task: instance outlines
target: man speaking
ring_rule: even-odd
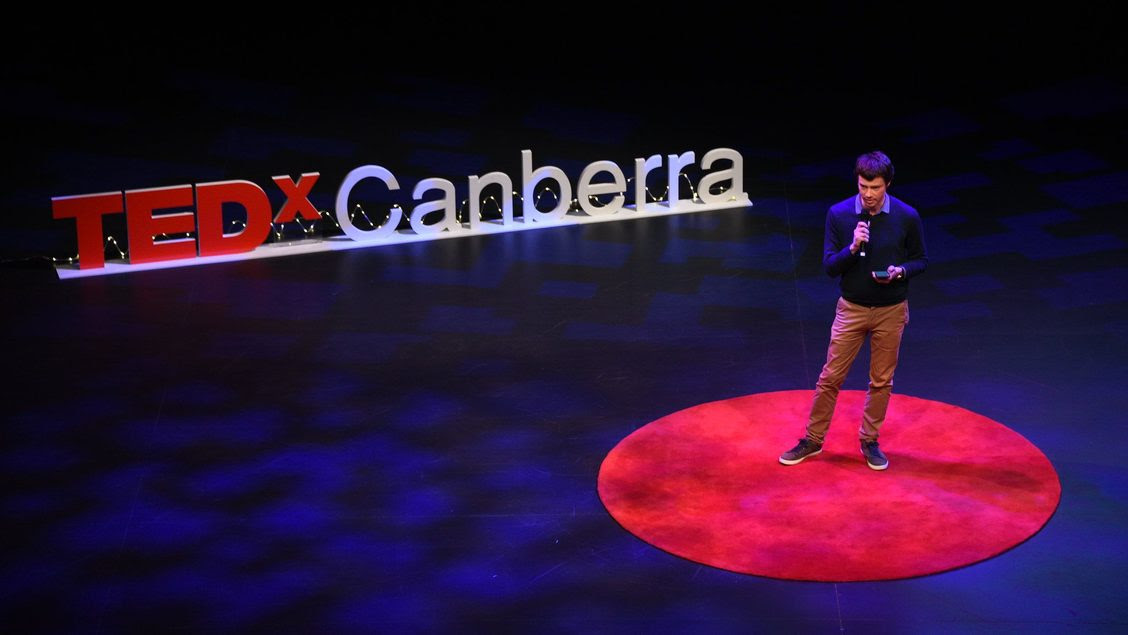
[[[825,364],[818,379],[805,436],[794,448],[779,457],[780,464],[793,465],[820,453],[831,421],[840,387],[868,333],[871,350],[869,382],[859,433],[861,450],[869,467],[875,470],[886,470],[890,463],[879,447],[878,436],[886,414],[903,331],[909,320],[907,297],[909,279],[926,270],[927,258],[921,221],[916,210],[886,192],[893,180],[894,168],[889,158],[879,150],[858,157],[855,168],[858,194],[830,207],[826,218],[823,263],[827,275],[840,277],[841,296],[838,302]]]

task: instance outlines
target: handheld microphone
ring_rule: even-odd
[[[867,241],[862,241],[859,246],[859,255],[864,258],[866,254]],[[862,222],[864,222],[868,229],[870,225],[870,219],[863,219]]]

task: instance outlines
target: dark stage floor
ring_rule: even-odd
[[[42,219],[11,230],[3,276],[6,373],[0,468],[6,536],[0,579],[0,623],[39,631],[438,630],[465,628],[559,632],[664,630],[755,631],[1112,631],[1127,628],[1128,463],[1115,444],[1128,408],[1124,354],[1128,347],[1128,164],[1123,157],[1128,91],[1104,73],[978,86],[977,98],[928,99],[912,92],[882,112],[818,106],[816,88],[799,89],[798,104],[778,94],[683,109],[575,97],[517,102],[468,80],[443,85],[458,98],[439,101],[427,80],[401,78],[373,116],[360,106],[327,106],[292,85],[227,81],[221,73],[192,72],[159,85],[208,119],[164,118],[124,100],[78,111],[60,87],[29,92],[19,115],[56,130],[28,156],[44,170],[4,200]],[[621,529],[596,496],[596,471],[607,452],[639,426],[678,409],[748,393],[811,388],[824,356],[837,288],[819,267],[825,207],[852,193],[852,157],[876,145],[890,153],[899,171],[891,192],[921,209],[931,260],[928,272],[915,280],[895,391],[971,409],[1021,433],[1050,457],[1063,482],[1060,508],[1042,531],[1009,552],[963,569],[910,580],[840,584],[791,582],[729,573],[667,555]],[[20,259],[67,254],[70,228],[50,221],[50,196],[321,170],[328,184],[355,165],[380,161],[404,171],[404,181],[516,169],[526,147],[575,178],[585,163],[722,146],[742,151],[750,208],[65,281]],[[865,352],[844,387],[865,388]],[[175,136],[153,135],[184,120]],[[329,187],[313,203],[331,207]]]

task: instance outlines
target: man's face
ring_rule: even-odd
[[[867,180],[863,175],[858,175],[858,188],[862,203],[863,208],[867,211],[871,213],[879,209],[885,198],[887,184],[883,176],[878,176],[872,180]]]

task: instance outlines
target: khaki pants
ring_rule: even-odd
[[[903,331],[909,320],[907,301],[894,305],[874,308],[854,304],[841,298],[837,302],[836,316],[832,326],[826,362],[818,379],[806,434],[807,438],[819,444],[823,443],[831,421],[840,387],[865,339],[870,333],[871,357],[868,390],[865,402],[859,436],[864,441],[876,441],[886,414]]]

